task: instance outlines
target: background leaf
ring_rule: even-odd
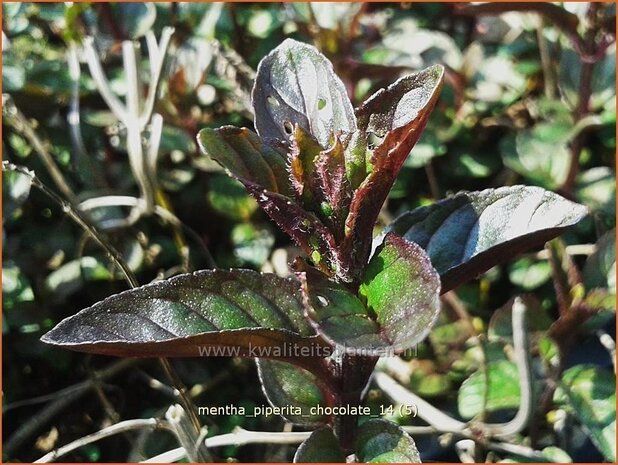
[[[466,419],[472,419],[483,411],[492,412],[504,409],[517,409],[520,403],[519,377],[516,365],[510,361],[503,360],[487,364],[487,375],[480,370],[472,374],[459,388],[457,402],[460,415]]]
[[[611,372],[595,366],[577,365],[565,371],[562,376],[562,381],[554,396],[554,401],[570,407],[569,411],[579,420],[589,433],[591,439],[607,460],[611,462],[616,461],[616,390],[615,377]]]

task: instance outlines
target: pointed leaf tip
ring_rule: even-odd
[[[287,141],[292,134],[294,126],[298,125],[313,135],[324,148],[328,147],[332,137],[337,131],[352,132],[357,128],[353,109],[343,83],[334,72],[331,62],[314,47],[291,39],[287,39],[262,59],[258,67],[252,98],[255,111],[255,123],[258,134],[263,138],[271,138]]]
[[[535,246],[541,246],[547,241],[559,235],[567,228],[581,221],[588,213],[587,208],[541,188],[520,185],[473,192],[463,192],[426,207],[421,207],[401,215],[386,229],[420,245],[427,252],[433,265],[440,274],[443,293],[498,264],[514,257],[518,254]]]

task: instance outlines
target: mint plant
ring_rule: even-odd
[[[361,462],[417,462],[421,460],[411,437],[401,427],[382,419],[365,420],[357,414],[378,357],[402,353],[426,337],[440,312],[440,295],[496,265],[559,235],[587,215],[587,208],[538,187],[512,186],[457,194],[435,204],[402,214],[374,240],[374,228],[381,208],[404,161],[420,137],[439,96],[445,70],[438,65],[401,79],[374,94],[355,110],[330,62],[312,46],[288,39],[260,62],[252,94],[256,131],[229,126],[202,129],[197,138],[202,152],[222,165],[229,175],[241,182],[273,221],[295,241],[304,254],[292,262],[293,278],[241,269],[211,269],[178,276],[113,295],[63,321],[41,339],[45,342],[78,351],[128,357],[194,357],[223,354],[256,358],[265,397],[289,422],[316,429],[296,452],[296,462],[344,462],[351,453]]]

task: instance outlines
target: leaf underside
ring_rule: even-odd
[[[386,229],[422,246],[429,256],[433,265],[440,274],[443,293],[500,263],[532,247],[539,246],[563,232],[566,228],[579,222],[589,212],[585,207],[565,199],[558,195],[538,187],[512,186],[473,192],[464,192],[427,207],[421,207],[401,215]]]
[[[271,274],[262,274],[248,270],[207,270],[178,276],[165,281],[160,281],[111,296],[64,320],[41,338],[43,342],[83,352],[121,356],[145,357],[158,356],[176,356],[180,357],[226,355],[219,353],[199,353],[206,347],[229,347],[238,351],[228,355],[241,356],[254,356],[251,347],[282,347],[286,344],[297,344],[301,347],[321,344],[311,327],[305,320],[298,290],[298,282]],[[284,351],[269,351],[271,357],[285,359]]]
[[[325,416],[311,414],[311,407],[327,405],[327,398],[323,392],[318,379],[311,373],[297,366],[281,361],[261,359],[257,358],[256,362],[260,381],[265,395],[272,406],[281,408],[291,406],[301,408],[301,415],[291,414],[283,415],[285,419],[295,424],[307,426],[313,426],[323,424],[329,419]]]
[[[392,422],[380,419],[372,419],[364,423],[359,427],[356,442],[356,456],[360,462],[369,463],[421,463],[420,455],[417,449],[414,441],[402,428]]]
[[[298,448],[294,457],[294,463],[346,463],[345,455],[339,444],[339,442],[330,427],[325,426],[314,431]]]
[[[340,284],[333,282],[313,270],[306,268],[299,273],[304,295],[308,318],[312,321],[316,331],[333,344],[337,344],[348,353],[379,354],[387,349],[400,353],[424,339],[439,313],[439,278],[424,252],[419,246],[395,235],[389,235],[368,265],[357,297]]]

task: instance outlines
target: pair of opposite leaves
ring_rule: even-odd
[[[288,39],[260,62],[253,93],[257,134],[245,128],[204,129],[197,137],[201,148],[244,185],[273,220],[297,242],[315,266],[296,261],[297,280],[245,270],[208,270],[179,276],[114,295],[64,320],[41,339],[46,342],[85,352],[127,356],[204,356],[206,347],[230,347],[229,355],[262,357],[291,361],[312,371],[321,369],[314,357],[296,357],[278,349],[289,343],[299,347],[338,346],[351,353],[378,354],[384,347],[400,353],[424,338],[438,315],[440,294],[528,248],[544,243],[584,217],[587,209],[538,187],[512,186],[458,195],[404,214],[389,226],[383,242],[370,259],[373,227],[380,209],[408,153],[419,138],[438,97],[443,71],[439,65],[401,79],[374,95],[354,111],[329,61],[311,46]],[[381,138],[374,150],[368,149],[375,138]]]

